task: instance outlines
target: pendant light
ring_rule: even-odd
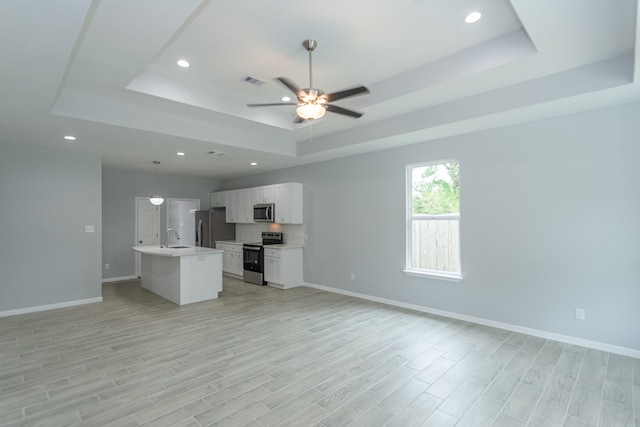
[[[153,193],[149,199],[152,204],[157,206],[162,204],[164,201],[164,197],[157,192],[158,182],[158,166],[161,162],[156,160],[152,162],[155,164],[155,193]]]

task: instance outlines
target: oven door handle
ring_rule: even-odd
[[[250,247],[243,247],[243,250],[259,251],[261,250],[260,248]]]

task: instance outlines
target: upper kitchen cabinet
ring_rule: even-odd
[[[236,191],[240,196],[239,209],[238,216],[239,220],[235,222],[244,223],[253,223],[253,205],[251,202],[251,189],[244,189]]]
[[[269,203],[274,203],[275,199],[274,191],[275,191],[274,185],[268,185],[266,186],[256,187],[250,189],[251,193],[251,205]]]
[[[211,207],[226,207],[226,223],[253,223],[253,205],[273,202],[275,206],[275,223],[286,224],[303,224],[303,185],[299,183],[285,183],[244,189],[215,192],[211,194]]]
[[[250,206],[250,192],[248,190],[234,190],[215,192],[211,194],[211,201],[212,207],[226,207],[226,223],[249,223],[253,222],[253,217],[252,206]]]
[[[229,192],[230,191],[219,191],[221,192],[217,192],[211,193],[211,207],[214,208],[223,207],[227,207],[227,196]]]
[[[284,183],[274,185],[275,222],[283,224],[303,224],[303,185],[300,183]]]
[[[250,193],[249,189],[238,190],[228,191],[226,211],[226,222],[231,223],[253,223],[253,210],[251,205],[250,207]]]
[[[226,191],[226,223],[235,223],[239,221],[237,221],[236,206],[237,206],[235,202],[237,196],[239,199],[239,195],[236,196],[237,191]]]

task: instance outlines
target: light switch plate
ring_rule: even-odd
[[[95,231],[95,227],[92,225],[85,225],[85,233],[93,233]]]

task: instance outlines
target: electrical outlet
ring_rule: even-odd
[[[110,268],[110,264],[106,263],[104,266],[105,270],[109,270]]]
[[[95,227],[92,225],[85,225],[85,233],[93,233],[95,231]]]
[[[586,318],[586,310],[581,308],[576,308],[575,311],[575,316],[576,320],[585,320]]]
[[[350,278],[352,281],[355,280],[355,273],[351,273],[350,276]]]

